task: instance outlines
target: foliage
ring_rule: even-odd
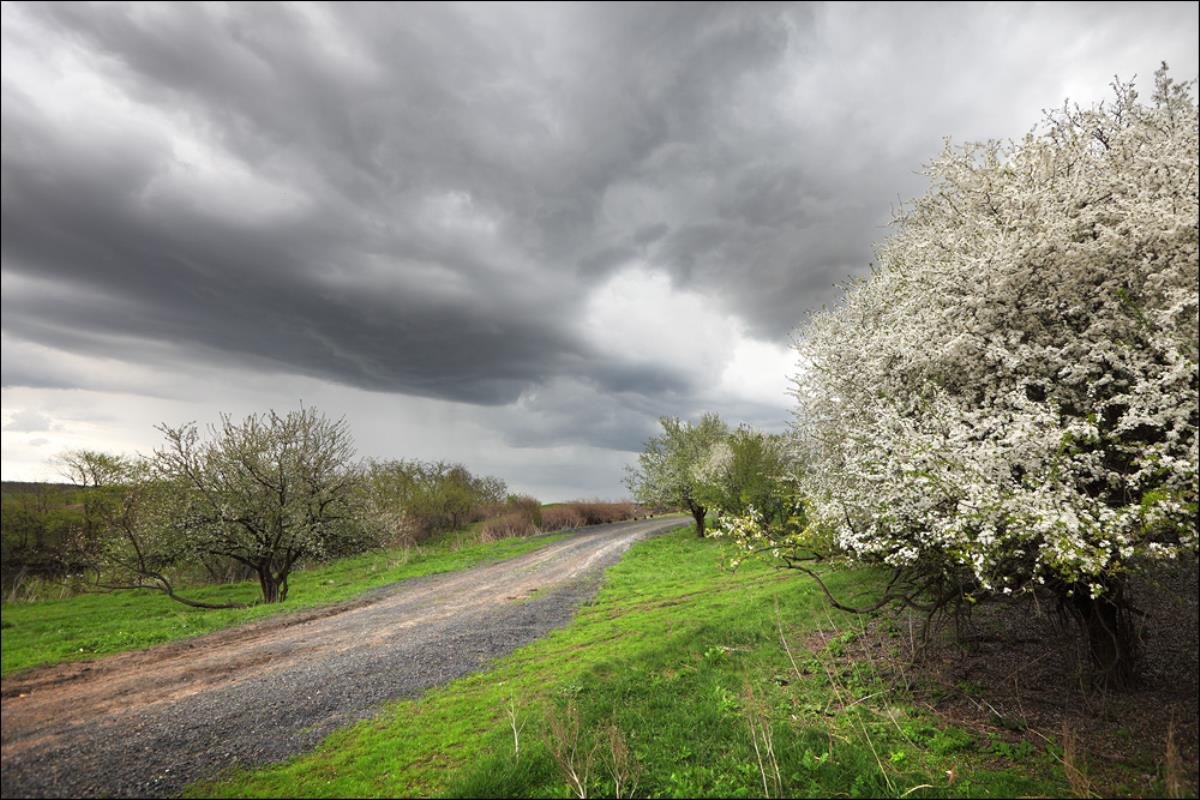
[[[525,517],[536,527],[540,527],[542,523],[542,504],[534,497],[527,495],[509,494],[506,499],[504,507],[498,510],[504,513],[516,513]]]
[[[129,475],[129,461],[121,456],[84,449],[78,449],[65,452],[55,459],[62,475],[75,485],[87,488],[97,488],[111,486],[125,479]]]
[[[178,523],[177,500],[187,488],[157,476],[154,461],[143,458],[127,458],[78,449],[63,455],[63,463],[103,467],[74,473],[76,480],[89,480],[85,498],[83,523],[73,530],[65,550],[67,562],[76,565],[71,577],[76,586],[91,590],[154,589],[181,603],[200,608],[236,607],[225,604],[215,605],[190,599],[177,593],[173,571],[195,554],[195,543],[187,534],[186,527]]]
[[[717,510],[719,517],[730,518],[744,515],[752,509],[769,520],[781,522],[803,510],[795,500],[796,469],[787,436],[757,432],[743,425],[712,446],[706,457],[697,464],[693,472],[697,485],[696,492],[702,504]]]
[[[31,582],[48,579],[59,579],[82,566],[67,559],[67,543],[76,537],[85,520],[85,499],[90,490],[75,486],[44,484],[13,484],[6,482],[0,504],[0,566],[2,570],[4,592],[11,599],[26,591]]]
[[[716,414],[708,413],[694,424],[671,417],[660,418],[663,433],[648,440],[638,458],[638,466],[628,468],[625,483],[638,502],[652,506],[685,507],[693,514],[698,535],[704,537],[706,508],[701,498],[703,491],[696,477],[697,468],[708,458],[713,446],[724,439],[728,432],[726,424]]]
[[[505,502],[507,489],[503,480],[489,476],[475,476],[463,465],[444,462],[424,462],[412,460],[369,461],[364,469],[361,500],[365,523],[373,528],[382,541],[395,545],[419,542],[437,533],[457,529],[468,523],[483,518],[489,508]]]
[[[991,142],[948,148],[931,164],[932,189],[897,219],[897,232],[879,249],[879,266],[869,278],[852,286],[838,308],[815,315],[798,341],[803,373],[796,379],[797,428],[807,464],[803,480],[813,522],[843,552],[859,560],[888,564],[928,579],[927,588],[943,597],[973,600],[1050,588],[1094,627],[1093,656],[1113,669],[1125,654],[1096,651],[1125,637],[1123,579],[1131,563],[1195,554],[1197,535],[1197,110],[1189,87],[1172,83],[1162,68],[1151,105],[1141,105],[1131,84],[1114,83],[1114,102],[1087,110],[1065,105],[1019,143]]]

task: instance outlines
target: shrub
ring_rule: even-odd
[[[1188,86],[1169,81],[1163,68],[1150,106],[1138,104],[1131,85],[1115,84],[1116,102],[1089,111],[1067,107],[1049,118],[1046,130],[1016,143],[993,142],[948,150],[929,168],[935,186],[899,218],[895,235],[880,249],[878,269],[850,290],[840,307],[815,315],[798,342],[806,369],[796,383],[798,429],[810,464],[803,478],[815,525],[827,530],[845,554],[905,571],[940,604],[1049,590],[1081,621],[1103,679],[1116,685],[1128,681],[1134,644],[1125,575],[1139,561],[1195,557],[1197,545],[1197,109]]]
[[[481,541],[488,542],[506,538],[532,535],[536,530],[534,524],[528,515],[520,511],[512,512],[487,520],[482,527],[480,537]]]
[[[461,464],[397,460],[368,463],[365,470],[366,504],[380,515],[378,520],[388,531],[390,539],[400,543],[419,542],[436,533],[459,529],[466,524],[504,513],[505,484],[498,478],[473,475]]]
[[[505,505],[509,513],[520,513],[526,516],[536,526],[541,524],[542,518],[542,508],[540,500],[528,495],[508,495]]]
[[[578,501],[568,504],[585,520],[584,524],[589,525],[605,524],[633,519],[638,516],[638,507],[635,503],[623,502]]]
[[[574,505],[568,505],[564,504],[544,509],[541,514],[542,518],[540,529],[548,532],[582,527],[586,524],[586,520],[579,512]]]

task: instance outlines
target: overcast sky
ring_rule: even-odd
[[[920,170],[944,141],[1020,136],[1066,96],[1087,103],[1104,98],[1114,73],[1147,83],[1162,59],[1180,80],[1197,75],[1197,4],[932,5],[337,5],[43,4],[6,2],[2,13],[3,173],[3,478],[57,479],[47,459],[69,447],[145,452],[159,441],[153,426],[305,404],[348,419],[362,455],[457,460],[547,500],[622,496],[621,474],[662,414],[691,418],[708,409],[764,429],[783,430],[790,419],[791,333],[809,311],[837,300],[837,284],[865,271],[897,200],[923,192]]]

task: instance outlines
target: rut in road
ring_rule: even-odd
[[[144,651],[27,671],[1,681],[0,794],[7,796],[167,796],[232,764],[257,765],[287,758],[311,747],[335,728],[370,715],[382,701],[416,694],[470,672],[569,621],[579,603],[593,597],[603,572],[636,540],[682,524],[676,518],[590,528],[525,555],[468,570],[405,581],[336,606],[285,615]]]

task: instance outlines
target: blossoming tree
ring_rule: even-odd
[[[193,422],[179,427],[158,426],[167,441],[155,454],[155,467],[161,478],[180,486],[174,520],[192,552],[230,558],[254,570],[259,579],[263,604],[286,601],[289,577],[298,562],[337,550],[341,543],[364,534],[355,523],[357,486],[362,476],[354,464],[354,442],[345,420],[332,420],[315,409],[303,407],[297,411],[248,415],[241,424],[224,414],[219,426],[210,426],[206,437]]]
[[[730,525],[744,545],[765,542],[795,560],[824,547],[859,561],[891,565],[916,597],[938,603],[1050,591],[1080,622],[1102,681],[1112,686],[1131,679],[1134,653],[1127,580],[1130,567],[1155,559],[1195,558],[1197,538],[1197,109],[1189,86],[1172,82],[1163,66],[1150,104],[1140,103],[1132,84],[1114,82],[1115,99],[1088,110],[1067,104],[1021,141],[948,146],[930,167],[930,192],[902,211],[870,277],[851,285],[839,307],[815,315],[796,341],[804,372],[796,380],[798,438],[807,466],[801,480],[810,513],[805,528],[769,530],[750,517]]]
[[[659,418],[663,433],[649,439],[639,457],[637,467],[628,467],[625,483],[638,502],[651,506],[685,507],[693,515],[698,536],[704,537],[707,508],[702,484],[696,472],[708,458],[713,447],[726,439],[729,430],[716,413],[709,413],[693,424],[670,417]]]

